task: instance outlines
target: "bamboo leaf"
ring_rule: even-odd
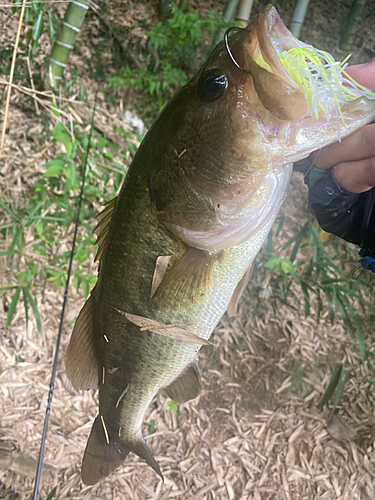
[[[338,382],[337,386],[337,390],[332,411],[332,415],[341,399],[343,394],[346,381],[346,370],[344,366],[343,365],[340,373]]]
[[[354,319],[356,327],[357,333],[358,342],[359,346],[359,350],[362,361],[364,362],[366,358],[366,352],[365,341],[362,328],[359,320],[356,316]]]
[[[41,10],[37,15],[32,27],[32,34],[34,41],[38,41],[41,36],[43,32],[44,25],[43,10]]]
[[[0,206],[1,206],[16,220],[21,224],[22,224],[22,222],[20,218],[0,199]]]
[[[26,297],[32,308],[36,321],[38,332],[41,333],[42,326],[41,325],[41,320],[39,312],[36,304],[28,289],[25,286],[23,289],[23,293]]]
[[[325,405],[326,405],[330,398],[333,394],[335,390],[338,385],[343,367],[343,366],[340,362],[336,367],[330,381],[328,386],[321,399],[317,406],[318,410],[322,410]]]
[[[25,296],[24,287],[23,290],[23,297],[25,313],[26,323],[26,331],[28,328],[28,317],[29,319],[28,312],[28,300],[26,294]]]
[[[9,326],[13,318],[16,308],[19,299],[21,287],[18,287],[15,292],[12,298],[7,315],[6,326],[7,327]]]
[[[48,12],[48,31],[51,43],[52,43],[54,37],[56,33],[56,31],[54,23],[54,15],[51,13],[53,12]]]
[[[23,228],[21,225],[16,232],[13,238],[12,242],[8,251],[8,256],[9,256],[13,255],[16,246],[19,240],[19,239],[23,232]]]

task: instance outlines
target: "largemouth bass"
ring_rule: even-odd
[[[249,277],[251,267],[276,217],[290,180],[292,163],[364,125],[375,117],[375,96],[351,82],[342,70],[328,55],[302,43],[292,36],[273,7],[268,6],[250,27],[238,31],[219,43],[197,74],[168,104],[147,134],[134,158],[117,199],[109,203],[100,215],[97,228],[100,268],[97,283],[76,321],[68,350],[67,373],[76,389],[90,389],[99,385],[99,413],[94,422],[83,459],[82,476],[84,484],[94,484],[121,465],[130,451],[142,458],[161,476],[161,471],[142,435],[141,426],[146,409],[160,388],[178,403],[193,399],[202,391],[197,354],[226,310],[233,312]]]

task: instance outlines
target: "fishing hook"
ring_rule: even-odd
[[[240,31],[245,29],[247,28],[243,28],[232,26],[227,29],[224,36],[224,40],[226,49],[232,61],[235,65],[237,68],[246,73],[250,74],[252,73],[241,66],[240,66],[234,57],[231,51],[229,44],[229,36],[230,32],[235,31]]]

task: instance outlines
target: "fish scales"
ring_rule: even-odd
[[[294,38],[285,27],[274,8],[268,6],[249,28],[232,35],[227,42],[220,42],[201,69],[167,106],[145,137],[133,160],[117,200],[110,202],[98,218],[97,232],[99,248],[97,257],[100,262],[98,281],[77,319],[68,349],[67,373],[76,389],[88,389],[99,386],[99,413],[94,422],[83,458],[82,477],[85,484],[95,484],[122,464],[130,451],[144,459],[161,476],[161,471],[142,435],[141,426],[145,412],[157,392],[162,389],[178,403],[194,399],[201,391],[200,371],[197,361],[197,351],[208,339],[226,309],[233,313],[251,272],[251,266],[273,224],[289,184],[293,162],[306,157],[309,153],[346,135],[375,117],[375,97],[364,89],[358,91],[354,100],[347,101],[341,80],[330,82],[324,91],[314,94],[317,84],[310,89],[303,87],[287,72],[282,63],[291,49],[301,52],[313,49]],[[317,72],[311,62],[311,78]]]

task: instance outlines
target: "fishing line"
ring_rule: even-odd
[[[71,273],[77,235],[84,189],[86,174],[87,162],[89,153],[97,101],[98,87],[95,94],[95,98],[86,153],[84,164],[83,172],[76,218],[74,233],[66,282],[63,302],[57,339],[55,348],[55,352],[50,384],[46,411],[39,455],[38,460],[35,482],[32,500],[36,500],[37,496],[43,462],[43,457],[47,432],[50,412],[51,408],[53,395],[55,378],[57,369],[58,357],[62,332],[64,316],[68,294]]]

